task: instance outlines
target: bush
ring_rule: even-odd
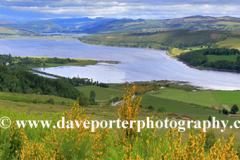
[[[80,96],[79,95],[78,102],[80,106],[87,106],[88,104],[88,97],[83,94]]]
[[[54,100],[52,99],[48,99],[47,101],[48,103],[53,105],[54,104]]]
[[[160,112],[166,112],[166,111],[165,107],[159,107],[157,111]]]
[[[153,111],[154,109],[155,108],[151,105],[149,105],[148,108],[149,110]]]
[[[37,104],[35,103],[38,103],[38,101],[39,100],[35,99],[34,98],[33,103]]]
[[[232,106],[230,114],[231,113],[232,114],[236,114],[239,110],[238,106],[236,104]]]
[[[169,84],[165,84],[165,87],[169,87],[171,85]]]
[[[213,130],[209,130],[211,131],[206,132],[205,142],[204,149],[205,147],[205,151],[209,151],[210,148],[215,144],[216,140],[216,138]]]
[[[222,110],[223,114],[228,114],[228,110],[226,110],[225,108]]]

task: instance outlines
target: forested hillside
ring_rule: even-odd
[[[87,28],[87,29],[83,30],[83,32],[90,33],[107,33],[116,32],[137,31],[148,31],[172,29],[180,29],[201,30],[217,30],[240,31],[240,18],[230,17],[224,16],[226,17],[221,17],[201,16],[191,16],[187,17],[170,19],[148,20],[140,19],[135,20],[131,19],[125,19],[113,20],[106,23],[103,23],[97,26]]]
[[[214,49],[205,49],[192,51],[185,53],[183,53],[178,56],[180,60],[181,60],[192,66],[198,67],[209,68],[224,70],[229,70],[234,71],[232,70],[240,71],[240,51],[236,49],[216,48]]]
[[[67,83],[64,83],[62,80],[45,78],[27,71],[12,71],[8,69],[8,67],[0,65],[0,91],[22,93],[31,94],[36,93],[34,94],[52,95],[73,99],[77,99],[78,97],[82,95],[83,94],[71,85]]]
[[[120,33],[104,34],[100,34],[96,35],[86,36],[80,39],[83,42],[93,44],[98,44],[112,46],[137,47],[146,48],[162,49],[166,50],[174,47],[177,48],[181,48],[195,46],[199,46],[205,45],[210,47],[215,43],[222,40],[226,39],[229,33],[230,32],[222,31],[201,31],[179,30],[172,30],[171,31],[167,31],[145,32],[141,32],[131,33],[133,32],[127,33]]]

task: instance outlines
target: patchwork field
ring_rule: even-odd
[[[224,104],[228,104],[232,105],[235,104],[240,105],[240,91],[213,91],[213,92],[219,101],[220,103]]]
[[[211,115],[222,115],[217,111],[200,106],[196,105],[192,105],[187,103],[177,101],[169,99],[167,99],[151,95],[145,95],[147,96],[143,96],[143,98],[141,102],[141,105],[144,107],[151,105],[157,110],[161,107],[163,107],[165,108],[167,112],[175,113],[188,114],[205,114],[206,116]]]
[[[214,95],[212,92],[213,91],[195,91],[197,92],[190,91],[186,91],[178,89],[164,88],[166,89],[159,90],[161,91],[153,92],[151,95],[153,96],[170,99],[187,103],[191,103],[200,105],[205,106],[211,107],[214,106],[219,106],[219,104]]]

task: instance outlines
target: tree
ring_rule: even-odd
[[[92,105],[96,104],[95,103],[95,99],[96,95],[94,91],[90,91],[90,99],[89,100]]]
[[[212,121],[212,117],[210,116],[209,115],[208,119],[211,123]]]
[[[224,113],[222,114],[228,114],[228,110],[227,110],[224,108],[222,112]]]
[[[81,94],[78,99],[79,105],[82,106],[87,106],[88,104],[88,97],[83,94]]]
[[[90,98],[95,99],[96,95],[94,91],[90,91]]]
[[[235,104],[234,104],[231,109],[232,114],[236,114],[239,110],[238,106]]]
[[[205,151],[207,151],[215,144],[216,140],[216,138],[213,130],[211,130],[206,133],[205,142],[205,146],[204,144]]]
[[[151,105],[149,105],[148,108],[151,112],[152,111],[154,110],[154,107]]]

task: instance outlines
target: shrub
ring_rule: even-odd
[[[211,131],[206,132],[205,143],[204,147],[205,151],[209,151],[210,148],[215,144],[216,140],[216,138],[213,130],[209,130]]]
[[[48,103],[53,105],[54,104],[54,100],[52,99],[48,99],[47,101]]]
[[[149,105],[148,108],[151,112],[152,111],[154,110],[154,107],[151,105]]]
[[[231,109],[231,114],[236,114],[239,110],[238,106],[235,104],[234,104]]]
[[[159,107],[157,111],[160,112],[166,112],[166,111],[165,107]]]
[[[34,98],[33,103],[37,104],[35,103],[38,103],[38,101],[39,100],[35,99]]]

